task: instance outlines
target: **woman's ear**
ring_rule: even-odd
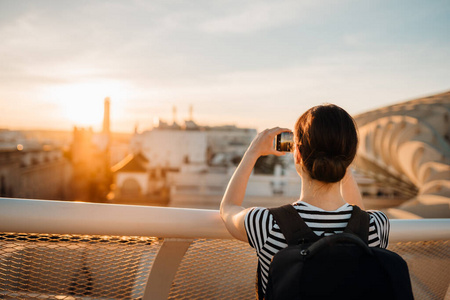
[[[300,177],[304,176],[303,175],[302,161],[301,157],[300,152],[297,145],[296,145],[294,149],[294,153],[293,153],[295,164],[295,168]]]
[[[298,148],[298,145],[295,145],[294,149],[294,153],[293,153],[295,164],[301,164],[301,157],[300,152]]]

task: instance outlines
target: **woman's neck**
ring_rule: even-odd
[[[335,210],[337,209],[346,203],[341,194],[340,189],[340,182],[334,183],[324,183],[316,180],[312,180],[308,175],[302,174],[302,186],[300,198],[300,201],[302,201],[325,210]]]

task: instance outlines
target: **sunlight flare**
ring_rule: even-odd
[[[49,100],[59,106],[61,114],[68,120],[72,122],[74,126],[91,127],[97,129],[101,126],[103,117],[104,101],[106,97],[110,98],[116,108],[121,106],[129,95],[127,92],[128,89],[125,83],[118,81],[100,81],[98,82],[85,82],[61,85],[49,88],[48,93]]]

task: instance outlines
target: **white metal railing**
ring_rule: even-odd
[[[218,211],[214,210],[176,208],[89,203],[22,199],[0,198],[0,232],[44,234],[58,234],[112,236],[135,236],[164,238],[164,242],[159,249],[150,269],[144,294],[143,299],[167,299],[179,266],[188,249],[195,239],[233,240],[223,224]],[[450,219],[418,219],[413,220],[391,220],[390,243],[446,240],[450,240]]]
[[[0,198],[0,231],[9,232],[69,234],[103,235],[145,236],[179,238],[232,238],[224,226],[218,212],[211,210],[139,206],[77,202]]]
[[[70,234],[104,235],[144,236],[178,238],[196,238],[229,239],[233,238],[226,229],[217,210],[121,205],[61,201],[0,198],[0,231],[7,232]],[[422,219],[407,220],[391,219],[390,242],[399,242],[450,239],[450,219]]]

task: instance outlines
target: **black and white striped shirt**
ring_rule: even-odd
[[[270,262],[275,254],[282,249],[288,247],[285,238],[272,216],[266,208],[257,207],[249,211],[245,219],[245,227],[247,234],[249,243],[257,252],[258,258],[261,268],[261,282],[265,293]],[[351,215],[353,208],[350,204],[346,204],[333,211],[327,211],[304,202],[299,201],[293,204],[293,205],[308,226],[319,236],[323,234],[327,235],[331,231],[335,233],[342,233],[346,226]],[[367,211],[370,215],[369,238],[369,246],[385,248],[388,246],[389,228],[389,221],[385,214],[379,211]]]

